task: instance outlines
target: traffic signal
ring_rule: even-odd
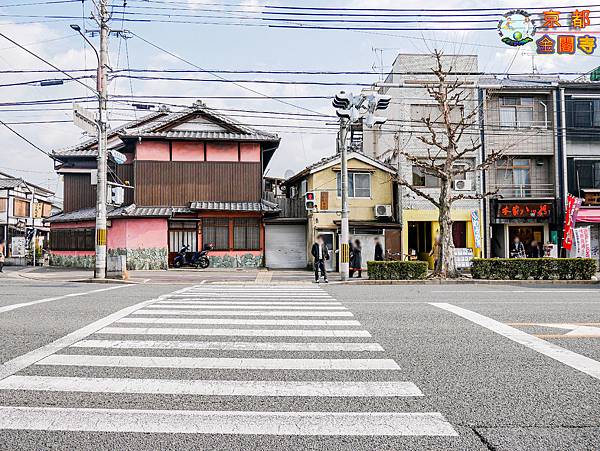
[[[316,207],[316,197],[314,192],[307,192],[305,195],[305,206],[307,210],[314,210]]]

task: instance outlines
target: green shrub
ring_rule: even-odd
[[[428,266],[427,262],[421,261],[368,261],[367,266],[369,279],[376,280],[403,280],[424,279],[427,275]]]
[[[547,258],[523,259],[525,258],[505,259],[487,259],[475,258],[471,268],[471,273],[474,279],[511,280],[525,280],[529,279],[542,280],[590,280],[595,274],[597,270],[597,264],[595,259],[585,258],[571,258],[567,259]]]

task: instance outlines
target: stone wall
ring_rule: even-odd
[[[209,255],[210,267],[217,268],[255,268],[263,266],[263,255],[254,255],[250,253],[246,254],[238,255],[231,255],[213,256]]]
[[[121,255],[125,255],[127,259],[127,270],[166,270],[168,267],[168,252],[166,248],[147,248],[131,249],[117,248],[117,249],[108,249],[108,255],[112,256]]]

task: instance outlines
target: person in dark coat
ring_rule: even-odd
[[[312,246],[311,250],[311,254],[314,259],[314,263],[315,283],[319,283],[319,271],[323,277],[325,283],[329,283],[328,282],[327,274],[325,264],[326,260],[329,260],[329,251],[326,244],[325,244],[321,235],[318,235],[316,241]]]
[[[375,241],[374,261],[383,261],[384,259],[384,255],[383,248],[380,242],[379,237],[375,237],[374,241]]]
[[[352,265],[353,258],[354,254],[354,245],[353,243],[350,239],[348,242],[349,249],[348,253],[349,263],[349,277],[352,278],[354,273],[354,269]]]
[[[352,278],[353,272],[358,272],[358,278],[362,278],[362,249],[360,241],[357,238],[354,243],[354,248],[351,261],[350,267],[352,268],[351,276]]]
[[[529,257],[532,258],[541,258],[542,256],[541,250],[537,241],[532,241],[530,245],[530,250]]]

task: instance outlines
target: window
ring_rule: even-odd
[[[530,127],[534,125],[534,99],[530,97],[500,97],[500,107],[499,111],[500,115],[500,125],[508,127]]]
[[[371,173],[348,172],[348,193],[350,198],[371,198]],[[337,196],[341,198],[341,173],[337,173]]]
[[[301,181],[300,186],[299,195],[300,197],[304,197],[308,189],[307,188],[307,180],[305,179]]]
[[[578,128],[589,128],[600,127],[600,100],[593,100],[569,100],[567,103],[567,108],[568,126]]]
[[[189,251],[194,253],[197,249],[197,229],[195,221],[171,221],[169,224],[169,248],[170,252],[179,252],[185,245],[189,246]]]
[[[30,215],[30,203],[31,202],[20,199],[16,199],[15,197],[13,204],[13,213],[15,217],[29,217]]]
[[[0,198],[0,212],[6,212],[7,210],[7,198]]]
[[[594,161],[578,160],[580,161],[575,161],[576,181],[578,189],[600,189],[600,161]]]
[[[206,218],[202,220],[202,237],[203,245],[210,244],[214,246],[214,250],[229,250],[229,219],[225,218]]]
[[[234,250],[256,250],[260,249],[260,221],[256,218],[237,218],[233,220],[234,222]]]
[[[525,197],[529,195],[531,190],[530,169],[530,159],[515,159],[513,160],[506,160],[497,164],[496,169],[496,185],[502,187],[503,185],[506,189],[501,193],[511,196]]]
[[[413,177],[413,186],[418,187],[436,188],[440,186],[440,179],[432,175],[428,174],[422,169],[413,165],[412,171]]]
[[[63,251],[93,251],[95,248],[95,229],[91,228],[80,228],[76,229],[52,229],[50,235],[50,247],[52,250]]]

